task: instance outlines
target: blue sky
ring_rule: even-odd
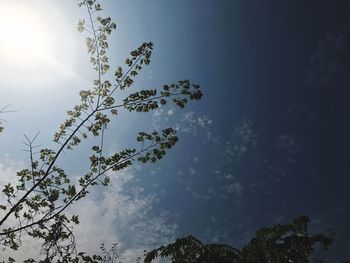
[[[154,41],[155,49],[150,66],[144,70],[134,85],[135,89],[157,87],[182,79],[189,79],[202,85],[204,95],[203,99],[181,111],[170,106],[147,115],[133,114],[122,114],[110,127],[106,138],[108,142],[107,151],[112,152],[132,144],[137,131],[173,126],[179,128],[180,142],[162,161],[154,165],[138,166],[115,176],[110,190],[96,188],[89,198],[73,208],[82,214],[81,225],[76,229],[83,248],[92,251],[99,248],[99,242],[110,243],[125,237],[120,247],[125,262],[132,262],[132,256],[190,233],[207,242],[228,243],[239,248],[251,238],[255,230],[264,225],[289,222],[299,214],[310,215],[312,231],[323,231],[332,226],[337,233],[335,246],[322,256],[334,263],[347,258],[346,247],[350,230],[347,225],[350,215],[347,201],[349,197],[348,160],[347,95],[349,60],[349,31],[348,16],[349,4],[345,1],[270,1],[156,0],[146,1],[136,0],[132,1],[102,1],[104,12],[116,21],[117,27],[110,42],[110,56],[112,68],[122,63],[129,52],[145,41]],[[75,32],[76,20],[87,15],[71,1],[32,1],[30,7],[48,23],[58,52],[53,53],[59,66],[45,65],[37,70],[24,69],[17,65],[9,67],[7,62],[0,63],[4,75],[0,81],[0,105],[9,105],[18,112],[5,115],[6,129],[0,138],[0,171],[7,180],[18,167],[26,166],[26,154],[22,150],[23,133],[31,136],[40,131],[39,144],[52,146],[51,138],[68,111],[78,100],[78,90],[86,89],[93,77],[85,50],[83,36]],[[88,145],[64,157],[62,161],[74,177],[87,165]]]

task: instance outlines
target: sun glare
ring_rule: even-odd
[[[7,64],[10,64],[17,67],[30,67],[30,68],[43,66],[43,64],[51,63],[55,62],[52,56],[53,44],[52,32],[45,22],[45,19],[39,14],[27,7],[22,5],[0,4],[0,59],[4,61],[5,58]]]

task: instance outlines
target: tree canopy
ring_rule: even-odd
[[[279,224],[259,229],[249,243],[241,249],[234,248],[231,246],[223,244],[204,244],[199,240],[192,236],[178,239],[173,243],[163,246],[146,253],[144,263],[150,263],[158,257],[165,257],[170,259],[172,263],[188,262],[197,263],[210,263],[214,262],[229,263],[270,263],[291,262],[306,263],[314,260],[317,262],[324,262],[314,256],[314,252],[319,246],[323,249],[328,249],[333,241],[333,233],[321,234],[310,234],[308,228],[310,220],[307,216],[298,216],[292,223],[283,225]]]

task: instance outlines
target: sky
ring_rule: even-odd
[[[112,68],[122,64],[129,52],[145,41],[154,41],[155,47],[150,66],[143,70],[132,88],[157,88],[181,79],[188,79],[201,85],[204,95],[202,100],[181,110],[171,106],[162,108],[147,115],[133,113],[121,114],[110,126],[106,135],[107,151],[111,153],[133,144],[138,131],[160,129],[171,126],[179,130],[180,141],[163,160],[155,164],[137,166],[112,176],[112,185],[106,189],[96,187],[86,199],[72,207],[72,211],[79,211],[81,224],[75,229],[81,249],[93,252],[98,251],[101,241],[109,245],[120,240],[120,255],[123,262],[134,262],[135,255],[142,255],[144,249],[150,249],[190,234],[206,242],[226,243],[239,248],[252,238],[256,230],[265,225],[290,222],[298,215],[310,215],[312,232],[322,232],[331,227],[337,233],[334,245],[320,256],[329,262],[338,262],[350,258],[347,248],[350,233],[349,188],[349,129],[348,120],[349,50],[350,32],[348,12],[350,5],[349,1],[268,1],[192,0],[108,1],[101,1],[104,14],[113,18],[118,25],[110,40],[109,58]],[[5,130],[0,137],[0,184],[12,180],[17,170],[28,165],[28,157],[23,144],[24,134],[32,138],[39,131],[38,143],[46,147],[57,147],[52,141],[53,134],[65,118],[66,112],[79,102],[78,91],[89,88],[95,75],[90,66],[83,35],[75,31],[78,19],[86,17],[86,13],[72,1],[5,0],[0,2],[0,17],[0,31],[14,24],[6,14],[23,12],[35,31],[22,31],[23,19],[15,29],[23,35],[39,33],[44,36],[41,42],[20,41],[32,46],[32,52],[13,53],[13,47],[0,46],[0,105],[16,112],[2,114],[0,118],[6,120]],[[88,165],[89,145],[82,145],[75,151],[64,155],[61,162],[74,178]],[[33,252],[33,243],[27,242],[20,253],[27,255]],[[36,55],[37,47],[43,52]]]

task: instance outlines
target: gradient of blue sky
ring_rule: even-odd
[[[343,118],[349,112],[343,99],[348,94],[345,87],[350,82],[344,75],[348,68],[346,40],[350,35],[346,26],[350,4],[346,1],[272,1],[156,0],[148,1],[135,0],[131,1],[102,1],[106,13],[117,21],[117,29],[110,43],[111,65],[119,65],[131,50],[144,41],[154,41],[155,49],[150,67],[144,70],[134,88],[158,87],[163,84],[185,78],[201,84],[205,95],[203,100],[182,112],[176,109],[168,108],[146,116],[124,114],[108,129],[109,152],[131,143],[137,130],[174,125],[180,129],[180,141],[178,146],[158,164],[135,168],[116,178],[114,186],[108,191],[97,189],[83,205],[74,207],[83,214],[78,232],[84,247],[91,250],[98,248],[98,242],[127,237],[122,243],[123,254],[131,263],[131,256],[185,234],[193,234],[206,241],[225,242],[239,247],[251,237],[256,229],[265,224],[288,222],[300,214],[311,215],[313,231],[322,231],[332,226],[338,234],[334,248],[324,258],[339,261],[346,258],[347,237],[350,233],[347,223],[350,215],[346,200],[350,197],[347,188],[349,184],[346,151],[349,142]],[[8,176],[25,158],[21,144],[23,132],[30,135],[40,130],[40,143],[47,144],[68,109],[78,100],[78,90],[83,89],[92,78],[82,36],[75,32],[75,21],[85,14],[71,1],[43,2],[31,0],[36,12],[58,19],[53,29],[57,42],[67,56],[60,62],[75,74],[63,75],[53,69],[47,73],[43,70],[28,84],[26,73],[20,74],[14,69],[11,74],[2,63],[0,71],[9,73],[0,81],[0,105],[9,104],[19,113],[7,115],[6,133],[0,136],[2,173]],[[74,175],[85,165],[84,152],[89,148],[82,146],[79,153],[74,153],[63,160]],[[44,75],[43,83],[38,83],[38,77]]]

